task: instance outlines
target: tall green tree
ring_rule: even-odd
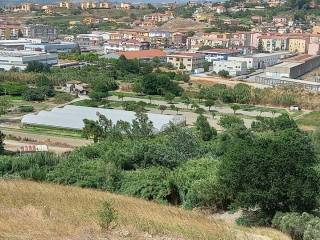
[[[207,141],[211,140],[217,134],[216,130],[212,127],[210,126],[209,122],[208,122],[206,117],[201,114],[197,117],[196,124],[196,129],[197,129],[200,136],[202,140]]]
[[[319,189],[319,176],[314,168],[317,163],[316,155],[309,136],[297,128],[290,128],[271,132],[266,132],[262,134],[250,134],[249,131],[245,134],[234,134],[224,143],[228,146],[223,154],[219,174],[220,183],[226,191],[228,197],[236,206],[249,209],[256,208],[260,209],[265,215],[271,217],[278,211],[286,212],[291,211],[303,212],[304,211],[310,211],[315,208]]]

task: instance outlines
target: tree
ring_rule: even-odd
[[[7,96],[0,96],[0,116],[7,113],[8,109],[12,106],[12,104],[10,100]]]
[[[112,207],[112,203],[109,201],[104,201],[101,207],[99,214],[99,223],[102,229],[105,230],[109,230],[111,226],[112,223],[117,220],[117,214],[116,210]]]
[[[227,78],[229,77],[229,72],[225,70],[222,70],[218,72],[218,74],[220,77]]]
[[[251,134],[247,129],[247,134],[239,135],[234,135],[223,143],[228,145],[223,154],[219,174],[220,183],[225,190],[228,197],[236,206],[248,209],[257,208],[261,210],[270,220],[277,211],[285,212],[294,211],[301,212],[305,211],[308,212],[315,208],[319,189],[319,175],[314,168],[317,163],[317,158],[310,137],[305,133],[297,128],[289,128],[271,133],[261,134]]]
[[[180,96],[183,91],[181,87],[175,82],[171,80],[169,75],[166,73],[151,73],[146,75],[141,79],[140,80],[135,82],[134,85],[134,89],[137,89],[143,93],[147,94],[148,95],[164,95],[164,94],[169,92],[175,95],[176,96]]]
[[[167,92],[164,97],[167,102],[171,104],[172,103],[173,103],[174,98],[175,100],[175,95],[170,92]]]
[[[208,122],[206,117],[201,114],[197,117],[196,124],[196,129],[197,129],[202,140],[207,141],[211,140],[213,137],[213,136],[217,135],[217,133],[215,129],[210,126],[209,122]]]
[[[162,115],[163,113],[167,108],[168,107],[164,105],[160,105],[159,108],[159,109],[161,112]]]
[[[5,136],[0,130],[0,155],[4,153],[4,142]]]
[[[187,109],[188,109],[188,108],[191,103],[191,101],[189,97],[185,96],[182,97],[182,102],[186,105]]]
[[[131,137],[139,138],[143,138],[152,136],[154,132],[154,128],[153,124],[148,118],[147,114],[140,112],[136,112],[136,119],[133,120],[131,126]]]
[[[46,64],[44,64],[38,61],[31,61],[33,62],[29,62],[25,70],[27,72],[35,72],[39,73],[46,72],[50,72],[50,67]]]
[[[208,107],[209,112],[210,111],[212,106],[214,106],[215,102],[213,99],[209,99],[205,101],[205,106]]]
[[[264,52],[264,48],[262,39],[259,39],[258,42],[258,51],[259,53],[263,53]]]
[[[118,93],[118,99],[121,99],[122,103],[125,96],[124,93],[120,93],[122,92]]]
[[[233,104],[230,106],[234,113],[235,116],[237,110],[241,109],[240,105],[236,104]]]
[[[237,125],[244,126],[244,121],[240,118],[234,115],[223,115],[225,116],[221,116],[219,121],[219,125],[226,129],[232,128],[232,127]]]

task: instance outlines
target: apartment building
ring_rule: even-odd
[[[102,46],[104,41],[103,37],[101,34],[97,34],[91,33],[93,34],[81,34],[77,35],[75,41],[79,44],[80,48],[85,49],[87,49],[91,47]]]
[[[33,25],[29,25],[23,28],[23,36],[29,38],[33,38],[40,39],[43,41],[52,41],[58,38],[58,31],[55,27],[47,25],[41,24],[31,24]]]
[[[289,40],[289,51],[291,52],[304,53],[308,52],[309,40],[311,39],[308,37],[299,36],[297,37],[290,37]]]
[[[266,36],[259,36],[258,39],[258,44],[262,44],[263,50],[264,51],[270,52],[279,51],[284,51],[288,50],[289,44],[289,38],[288,36],[280,35],[268,35]]]
[[[22,27],[20,24],[16,24],[6,23],[0,25],[0,39],[5,40],[10,40],[17,39],[22,36]]]
[[[178,52],[176,53],[168,54],[167,57],[167,62],[172,64],[173,66],[182,70],[186,70],[192,72],[193,72],[204,67],[205,58],[205,54],[195,53],[191,53],[187,52],[187,53],[182,52]]]
[[[228,60],[246,62],[246,65],[248,69],[262,69],[266,67],[274,65],[280,62],[283,57],[290,54],[287,52],[281,52],[277,53],[261,53],[252,55],[244,56],[229,57]]]
[[[206,35],[204,36],[196,36],[187,38],[187,49],[198,50],[200,47],[207,46],[214,48],[218,48],[216,47],[223,48],[228,48],[229,46],[229,39],[224,37],[220,37],[215,35]]]
[[[111,40],[107,41],[104,45],[104,50],[105,54],[107,54],[112,52],[125,51],[123,52],[130,51],[135,51],[148,50],[150,47],[150,43],[148,42],[142,42],[132,39],[128,40]]]
[[[59,3],[59,7],[61,8],[70,9],[75,8],[75,7],[74,3],[73,3],[69,1],[63,1]]]
[[[146,15],[144,15],[144,19],[145,21],[158,22],[166,22],[174,18],[174,17],[172,12],[167,12],[165,13],[157,13]]]

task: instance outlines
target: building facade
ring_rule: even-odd
[[[192,72],[198,69],[204,68],[205,58],[204,54],[196,53],[174,53],[172,54],[168,54],[167,57],[167,62],[172,64],[173,66],[182,70],[186,70]]]

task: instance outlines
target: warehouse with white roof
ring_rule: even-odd
[[[83,120],[86,119],[95,121],[99,119],[99,115],[105,115],[109,119],[111,119],[114,124],[120,120],[132,123],[133,120],[136,119],[136,113],[131,111],[127,111],[114,109],[109,109],[88,107],[68,105],[62,108],[55,108],[50,111],[41,111],[37,113],[28,114],[22,117],[21,123],[25,125],[32,125],[52,127],[60,128],[64,129],[81,130],[84,128],[84,124]],[[147,113],[148,118],[152,122],[156,132],[162,131],[172,123],[178,125],[185,123],[185,118],[182,116],[168,115],[149,113]]]

